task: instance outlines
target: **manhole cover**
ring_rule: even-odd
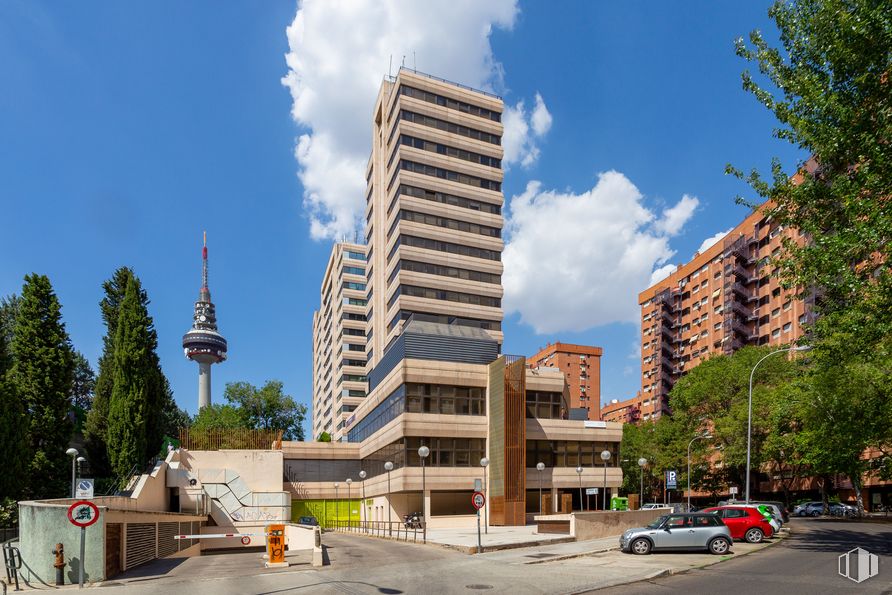
[[[558,554],[544,553],[537,553],[539,554],[534,554],[526,555],[525,557],[540,559],[557,556],[556,555]]]
[[[466,585],[467,590],[468,589],[477,590],[483,590],[492,589],[493,587],[492,585],[482,584],[472,584],[470,585]]]

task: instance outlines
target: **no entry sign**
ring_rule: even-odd
[[[67,514],[70,522],[78,527],[85,528],[97,522],[99,518],[99,509],[94,503],[84,500],[74,502],[69,508]]]
[[[478,510],[482,508],[485,504],[485,497],[483,493],[476,490],[472,495],[472,503],[474,507]]]

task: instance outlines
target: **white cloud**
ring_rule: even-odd
[[[648,286],[652,286],[666,278],[677,268],[677,265],[671,263],[660,267],[653,271],[650,278],[650,282]]]
[[[696,252],[702,253],[722,239],[734,229],[730,227],[728,230],[721,232],[716,233],[715,235],[708,238],[704,240]]]
[[[633,322],[638,320],[637,294],[648,286],[654,268],[662,265],[674,254],[669,245],[670,235],[679,233],[693,212],[697,199],[685,196],[675,205],[658,214],[644,205],[642,194],[632,182],[619,172],[609,171],[599,175],[597,185],[582,194],[562,193],[543,189],[539,182],[530,182],[523,193],[512,198],[506,228],[509,239],[503,253],[505,301],[505,312],[519,312],[522,320],[540,333],[585,329],[614,322]]]
[[[657,229],[666,234],[673,236],[678,234],[683,226],[691,217],[699,204],[699,199],[687,195],[683,195],[682,199],[674,206],[664,212],[665,215],[662,221],[657,223]]]
[[[538,142],[550,129],[552,122],[552,117],[540,94],[536,92],[534,109],[527,113],[525,103],[522,99],[514,106],[506,106],[502,118],[504,129],[502,143],[504,151],[504,161],[505,165],[519,164],[523,167],[528,167],[536,161],[540,153]]]
[[[535,105],[531,117],[531,122],[534,133],[538,136],[542,136],[549,131],[552,123],[552,117],[545,104],[540,94],[536,92],[535,99]]]
[[[370,150],[370,127],[372,107],[383,77],[392,63],[394,74],[403,60],[423,71],[479,88],[490,89],[501,85],[501,68],[491,52],[490,35],[494,27],[509,29],[513,26],[517,12],[516,0],[453,0],[449,2],[404,2],[396,0],[352,0],[348,2],[329,2],[322,0],[302,0],[287,33],[290,51],[286,56],[288,72],[282,79],[293,99],[291,114],[295,122],[309,131],[298,138],[295,154],[299,167],[298,176],[304,188],[304,204],[311,222],[311,235],[315,238],[334,238],[351,233],[364,206],[364,170]]]

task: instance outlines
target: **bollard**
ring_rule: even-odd
[[[64,556],[64,548],[62,543],[57,543],[55,548],[51,553],[55,555],[54,567],[56,568],[56,585],[60,586],[64,585],[64,569],[65,565]]]

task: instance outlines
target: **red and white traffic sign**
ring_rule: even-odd
[[[482,508],[485,504],[485,496],[482,492],[476,491],[472,494],[472,503],[474,507],[478,510]]]
[[[240,540],[243,545],[249,545],[251,542],[251,537],[246,535],[240,538],[242,539]]]
[[[99,518],[99,509],[94,503],[85,500],[81,500],[73,503],[69,508],[67,514],[69,521],[77,527],[85,528],[97,522]]]

